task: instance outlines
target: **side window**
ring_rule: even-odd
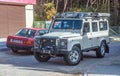
[[[105,21],[101,21],[100,23],[99,21],[99,25],[100,31],[108,30],[107,29],[107,22]]]
[[[93,32],[97,32],[98,31],[98,27],[97,22],[92,22],[92,30]]]
[[[83,34],[85,34],[89,32],[90,32],[90,25],[87,21],[85,24],[84,22]]]
[[[39,36],[40,36],[46,33],[46,30],[41,30],[39,31],[38,31],[36,35]]]

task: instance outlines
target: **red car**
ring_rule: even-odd
[[[18,50],[31,50],[32,47],[33,49],[34,43],[34,38],[37,34],[37,37],[39,34],[39,36],[44,34],[48,32],[47,31],[46,29],[30,28],[24,28],[19,31],[13,36],[8,36],[7,39],[6,45],[9,49],[10,47],[13,52],[18,52]]]

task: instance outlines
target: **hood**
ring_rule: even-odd
[[[50,32],[52,33],[48,33],[42,36],[43,37],[54,37],[63,38],[76,37],[81,35],[78,33],[66,32]]]

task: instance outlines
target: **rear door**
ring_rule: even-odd
[[[94,21],[91,23],[92,27],[92,35],[93,47],[99,46],[99,35],[98,30],[99,32],[98,27],[98,23],[99,25],[98,21]]]

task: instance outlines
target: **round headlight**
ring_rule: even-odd
[[[67,49],[67,39],[60,39],[59,45],[60,47],[60,49]]]
[[[61,46],[65,46],[65,42],[61,42]]]

